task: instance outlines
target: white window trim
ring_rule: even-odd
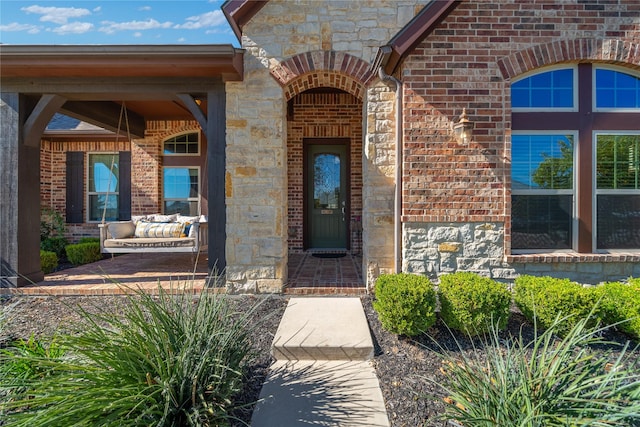
[[[202,179],[201,166],[163,166],[162,169],[162,209],[163,215],[165,208],[165,201],[179,200],[196,201],[197,203],[197,214],[200,214],[201,210]],[[164,171],[167,169],[193,169],[197,170],[198,174],[198,194],[197,198],[165,198],[164,177]]]
[[[519,76],[511,82],[511,86],[517,82],[535,75],[558,70],[571,69],[573,72],[573,107],[561,107],[557,108],[547,107],[543,108],[531,107],[512,107],[512,112],[575,112],[579,111],[578,74],[578,64],[573,64],[571,65],[563,64],[554,66],[539,68],[523,74]]]
[[[90,157],[93,155],[110,155],[119,156],[119,152],[97,152],[86,152],[86,167],[85,174],[86,178],[85,193],[86,219],[85,217],[87,223],[100,223],[102,220],[102,218],[95,220],[90,219],[90,196],[93,195],[106,194],[119,196],[119,192],[92,192],[89,190],[90,180],[89,178],[90,174],[90,166],[91,168]],[[118,161],[119,164],[119,158]]]
[[[183,132],[177,133],[163,139],[162,142],[161,152],[163,156],[172,157],[195,157],[201,155],[201,131],[189,131],[187,132]],[[171,139],[184,135],[188,135],[189,134],[197,134],[197,153],[165,153],[164,147],[166,142]]]
[[[576,168],[576,160],[578,157],[579,144],[578,143],[579,134],[577,130],[530,131],[522,130],[512,131],[512,135],[572,135],[574,139],[573,168],[573,189],[547,190],[536,189],[528,190],[526,189],[514,190],[512,186],[511,195],[572,195],[572,221],[571,225],[572,231],[571,248],[565,249],[549,249],[545,248],[533,249],[512,249],[512,254],[560,253],[575,253],[578,243],[578,226],[577,201],[579,196],[576,183],[578,182],[578,168]],[[511,154],[513,151],[513,138],[512,141]],[[511,176],[511,182],[513,186],[513,179]],[[513,160],[513,154],[510,159]]]
[[[634,76],[640,78],[640,73],[634,72],[634,70],[617,66],[604,64],[598,65],[594,64],[592,67],[592,110],[595,112],[620,113],[636,113],[640,112],[640,108],[615,108],[617,107],[601,108],[597,108],[596,83],[596,71],[600,69],[609,70],[618,72]]]
[[[636,190],[630,189],[598,189],[596,180],[597,162],[597,139],[598,135],[640,135],[640,131],[600,131],[593,131],[592,144],[592,164],[593,170],[591,171],[593,192],[594,196],[592,198],[592,251],[595,253],[627,253],[630,251],[635,251],[638,249],[597,249],[597,196],[609,194],[616,195],[640,195],[640,189]]]

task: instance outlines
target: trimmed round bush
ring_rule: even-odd
[[[640,279],[630,279],[629,283],[613,282],[605,283],[597,287],[594,291],[598,296],[600,303],[602,317],[605,324],[610,325],[620,323],[615,326],[623,332],[640,341]]]
[[[515,279],[514,294],[514,300],[516,304],[528,320],[535,321],[544,328],[550,327],[558,316],[567,318],[558,329],[561,335],[570,329],[581,319],[589,317],[588,327],[593,326],[601,316],[596,305],[599,297],[593,288],[587,288],[578,283],[569,280],[545,276],[541,277],[524,275]]]
[[[375,300],[372,306],[377,313],[383,328],[393,333],[410,336],[419,335],[435,323],[436,294],[433,285],[429,279],[423,276],[404,273],[388,274],[379,276],[375,285]]]
[[[68,245],[66,248],[67,257],[70,262],[75,265],[80,265],[94,262],[102,259],[102,255],[100,249],[100,243],[83,243]]]
[[[441,319],[452,329],[461,331],[471,335],[483,334],[491,330],[493,324],[500,330],[505,328],[508,322],[511,299],[511,294],[505,284],[496,281],[470,272],[457,272],[455,273],[441,276],[438,293],[441,306]]]
[[[46,274],[53,272],[58,266],[58,257],[55,252],[50,251],[40,250],[40,259],[41,267],[42,271]]]

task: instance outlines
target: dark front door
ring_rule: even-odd
[[[306,213],[305,217],[307,234],[306,243],[307,249],[348,249],[347,242],[348,195],[347,191],[348,165],[347,144],[309,144],[306,149],[307,154],[305,164],[306,168]]]

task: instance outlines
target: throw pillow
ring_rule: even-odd
[[[125,221],[121,222],[117,222],[109,223],[107,227],[112,239],[117,239],[130,238],[134,236],[136,228],[132,221]]]
[[[184,224],[178,223],[169,223],[147,222],[138,222],[135,229],[135,237],[142,238],[178,238],[182,236],[184,229]]]

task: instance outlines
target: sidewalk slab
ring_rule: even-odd
[[[272,347],[272,355],[277,360],[367,360],[373,357],[373,343],[367,321],[359,298],[309,298],[299,297],[290,299],[275,336]]]
[[[282,361],[274,362],[261,391],[260,400],[254,410],[251,427],[290,427],[316,425],[348,427],[356,426],[379,427],[389,427],[389,423],[385,408],[384,401],[374,369],[368,361]]]

